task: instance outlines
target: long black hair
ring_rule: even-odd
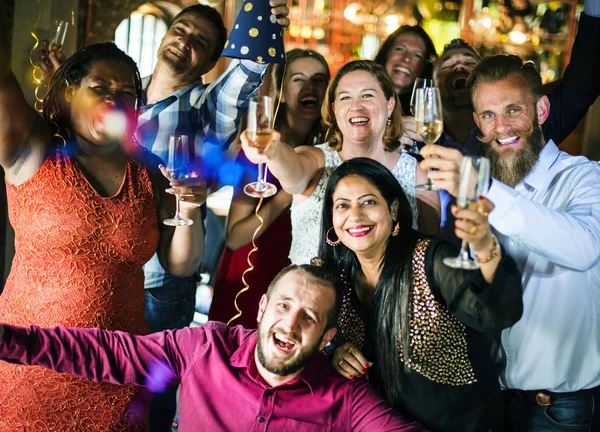
[[[332,228],[333,204],[333,195],[339,182],[346,177],[355,176],[363,178],[376,187],[386,201],[393,218],[399,223],[399,232],[397,236],[390,235],[381,264],[381,271],[373,300],[373,310],[376,360],[374,364],[378,389],[393,406],[398,406],[400,399],[402,373],[405,367],[400,360],[400,354],[406,359],[410,358],[410,338],[411,297],[413,282],[412,257],[418,236],[412,228],[412,214],[410,205],[404,191],[390,171],[380,163],[370,158],[354,158],[345,162],[336,169],[328,180],[323,202],[321,236],[319,255],[325,266],[344,270],[344,278],[352,285],[361,270],[356,254],[342,243],[335,247],[330,246],[324,241],[327,231]]]
[[[142,86],[140,74],[135,61],[113,43],[99,43],[90,45],[80,50],[66,60],[57,70],[51,80],[43,105],[43,116],[45,120],[56,125],[58,129],[58,133],[66,138],[72,136],[70,109],[65,99],[65,93],[68,86],[77,86],[89,73],[95,61],[114,60],[122,63],[131,69],[134,78],[136,94],[136,107],[138,111],[141,106]]]

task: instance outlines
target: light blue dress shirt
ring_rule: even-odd
[[[506,366],[499,381],[504,388],[527,390],[543,389],[558,392],[571,392],[600,385],[600,165],[581,156],[575,157],[560,151],[550,140],[541,152],[538,163],[527,177],[513,189],[494,179],[487,197],[496,205],[488,219],[505,250],[513,257],[522,272],[524,313],[520,321],[502,333],[502,352]]]

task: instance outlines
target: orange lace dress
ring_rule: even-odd
[[[63,150],[54,150],[31,179],[19,186],[7,185],[10,220],[15,230],[15,254],[10,275],[0,299],[0,322],[23,326],[34,324],[40,326],[94,327],[140,334],[148,333],[149,329],[144,318],[143,266],[151,257],[159,245],[156,203],[147,170],[129,159],[123,181],[115,197],[102,198],[92,187],[74,161]],[[139,389],[98,383],[36,367],[17,366],[0,361],[0,431],[127,431],[144,429],[145,408],[140,399]]]

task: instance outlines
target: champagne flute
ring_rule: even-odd
[[[266,150],[272,144],[273,124],[273,105],[272,98],[268,96],[253,97],[249,100],[248,115],[248,125],[247,132],[249,140],[249,145],[262,151]],[[258,162],[258,177],[256,182],[247,184],[244,188],[244,192],[248,195],[255,198],[268,197],[274,195],[277,191],[276,186],[265,181],[265,174],[263,171],[263,162]]]
[[[468,208],[475,211],[478,211],[478,197],[486,195],[489,184],[490,172],[490,166],[489,159],[482,157],[464,157],[462,162],[457,197],[457,205],[461,208]],[[479,262],[469,260],[469,254],[467,250],[467,242],[463,239],[460,251],[457,257],[448,257],[443,260],[444,264],[450,267],[468,270],[475,270],[480,268]]]
[[[435,87],[416,89],[415,110],[415,114],[416,132],[425,144],[434,144],[440,137],[443,130],[443,117],[441,101],[439,89]],[[437,190],[432,181],[428,178],[426,183],[415,187],[416,190],[429,190],[427,191]]]
[[[414,82],[411,96],[410,105],[410,110],[413,116],[415,116],[416,90],[423,88],[433,87],[432,79],[420,78],[416,78]]]
[[[55,21],[54,34],[53,38],[50,43],[49,50],[52,51],[60,51],[63,47],[67,32],[68,26],[68,21],[57,20],[59,21]]]
[[[432,87],[432,80],[424,78],[416,78],[413,85],[410,102],[410,110],[412,115],[415,116],[416,92],[419,88],[423,88]],[[419,149],[418,142],[414,139],[411,147],[406,149],[407,152],[414,155],[419,155]]]
[[[190,150],[187,135],[174,134],[169,136],[167,162],[166,170],[171,180],[178,180],[188,178],[190,174],[190,161],[191,163]],[[193,224],[193,220],[183,218],[180,213],[180,195],[176,195],[176,211],[174,217],[170,219],[164,219],[163,224],[171,226],[185,226]]]

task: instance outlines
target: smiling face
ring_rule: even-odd
[[[414,82],[416,78],[421,76],[425,67],[426,61],[426,45],[422,38],[412,33],[403,33],[397,36],[394,44],[389,52],[385,66],[388,73],[397,89],[398,94],[402,94],[411,91]]]
[[[257,366],[262,376],[270,383],[269,376],[274,376],[288,380],[299,373],[308,363],[313,354],[324,348],[334,335],[336,330],[327,328],[329,314],[335,303],[335,293],[333,288],[315,283],[301,271],[292,270],[281,278],[273,289],[269,298],[264,294],[261,300],[258,317],[259,321],[256,354]]]
[[[368,72],[357,70],[346,74],[339,81],[335,94],[333,106],[336,122],[342,134],[344,145],[348,143],[364,144],[381,143],[387,126],[387,119],[392,113],[395,103],[395,98],[386,99],[377,79]]]
[[[472,105],[470,93],[466,84],[468,76],[475,67],[480,61],[470,50],[461,48],[451,50],[442,56],[436,66],[436,74],[437,84],[440,89],[440,93],[445,109],[451,109],[470,108]]]
[[[488,144],[487,153],[492,163],[492,175],[510,186],[515,186],[529,173],[537,161],[544,144],[539,124],[545,120],[545,105],[548,99],[544,96],[536,103],[533,96],[522,79],[514,74],[505,79],[491,83],[481,83],[476,87],[473,99],[475,107],[474,119],[483,134],[482,141]]]
[[[303,57],[295,60],[287,65],[286,72],[285,83],[283,92],[282,103],[286,103],[286,111],[288,115],[300,118],[306,120],[317,120],[320,116],[321,108],[327,87],[328,81],[328,72],[323,64],[314,58],[308,57]]]
[[[115,60],[104,60],[94,62],[91,66],[89,72],[82,80],[78,86],[69,86],[66,91],[66,98],[70,105],[71,122],[74,132],[92,144],[99,145],[118,143],[127,131],[131,135],[135,129],[137,123],[135,106],[136,102],[136,91],[134,73],[131,67]]]
[[[211,58],[215,50],[217,28],[212,24],[195,13],[191,12],[182,15],[171,25],[162,40],[158,52],[158,61],[170,68],[173,72],[179,74],[183,80],[193,82],[214,67],[215,62]]]
[[[354,175],[350,175],[340,180],[333,194],[333,206],[332,221],[335,232],[344,245],[354,252],[360,260],[366,258],[379,260],[383,257],[392,229],[394,221],[387,202],[377,188],[365,178]]]

